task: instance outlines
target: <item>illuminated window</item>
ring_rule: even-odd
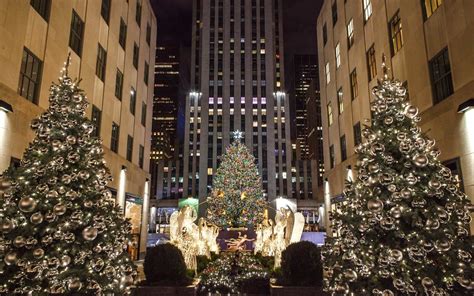
[[[425,20],[429,18],[441,5],[443,2],[443,0],[422,0],[422,5],[423,15]]]
[[[375,52],[374,45],[372,45],[369,49],[366,54],[367,58],[368,75],[369,81],[370,81],[375,78],[377,74],[377,70],[375,56]]]
[[[354,100],[358,95],[358,85],[356,68],[354,68],[350,75],[351,91],[351,99]]]
[[[367,21],[370,17],[372,14],[372,7],[371,0],[363,0],[364,18],[365,21]]]
[[[355,40],[354,39],[354,32],[353,19],[351,19],[347,25],[347,29],[348,43],[348,48],[349,48],[353,45]]]
[[[326,83],[327,84],[331,83],[330,82],[330,75],[329,62],[327,62],[325,66]]]
[[[333,123],[333,119],[332,106],[330,102],[327,106],[327,112],[328,120],[328,124],[330,127]]]
[[[391,50],[392,56],[394,55],[402,48],[403,44],[402,23],[399,14],[399,12],[397,12],[390,21],[389,25],[390,29],[391,41]]]
[[[343,95],[342,87],[340,88],[339,89],[337,93],[338,105],[338,110],[339,114],[342,114],[344,110]]]
[[[341,65],[340,48],[340,43],[338,42],[335,48],[336,62],[336,68],[339,68],[340,64]]]

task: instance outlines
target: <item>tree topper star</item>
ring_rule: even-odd
[[[245,133],[241,132],[243,131],[237,130],[233,132],[232,133],[234,140],[239,140],[243,138],[243,134]]]

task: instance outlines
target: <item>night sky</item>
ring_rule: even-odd
[[[285,67],[286,90],[290,95],[290,99],[294,89],[293,59],[293,55],[298,54],[316,54],[317,50],[316,35],[316,22],[323,0],[283,0],[283,12]],[[189,83],[190,54],[191,40],[192,16],[192,0],[150,0],[153,6],[157,19],[157,40],[158,44],[164,44],[169,43],[181,45],[181,52],[182,88],[180,96],[181,112],[183,111],[182,105],[185,93],[188,91]],[[182,121],[178,124],[182,127]]]

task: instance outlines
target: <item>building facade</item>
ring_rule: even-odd
[[[281,0],[193,0],[193,22],[191,68],[191,82],[192,90],[186,100],[186,115],[184,155],[184,188],[186,196],[195,197],[204,200],[210,192],[213,175],[219,165],[219,157],[232,141],[231,132],[238,130],[244,132],[244,141],[258,161],[258,169],[263,181],[263,188],[268,199],[272,200],[279,196],[288,196],[290,188],[291,145],[289,123],[289,106],[284,89],[282,10]]]
[[[10,105],[13,111],[9,113],[0,112],[0,172],[18,162],[34,135],[29,123],[48,108],[49,86],[57,80],[69,53],[71,57],[69,76],[81,78],[80,86],[86,92],[90,106],[87,113],[96,126],[95,134],[103,139],[104,157],[114,179],[109,185],[124,209],[133,208],[129,201],[143,200],[148,193],[149,164],[153,89],[153,69],[148,65],[153,65],[155,55],[156,19],[148,0],[86,1],[52,1],[48,0],[22,1],[7,0],[0,2],[0,33],[2,40],[0,59],[0,100]],[[148,209],[139,207],[143,210],[126,212],[132,218],[134,238],[141,251],[145,250],[146,235],[140,238],[142,216],[146,216]]]
[[[366,118],[370,118],[369,102],[371,98],[371,90],[382,76],[381,65],[382,54],[386,54],[391,76],[406,84],[410,102],[419,108],[422,120],[419,124],[429,137],[435,139],[441,152],[441,159],[459,178],[461,187],[472,200],[474,196],[474,111],[458,107],[463,104],[472,105],[470,99],[474,97],[474,51],[471,46],[474,40],[474,24],[471,19],[474,12],[474,2],[467,0],[453,1],[449,0],[427,1],[385,1],[363,0],[358,1],[326,0],[322,8],[317,23],[319,66],[324,145],[325,173],[327,180],[327,193],[333,200],[341,194],[344,182],[355,163],[354,146],[361,142],[361,128]]]
[[[297,199],[311,199],[315,198],[315,186],[313,186],[312,167],[309,150],[308,140],[309,128],[308,123],[307,94],[311,81],[315,79],[318,75],[317,66],[317,55],[294,55],[295,90],[293,97],[295,110],[294,127],[294,137],[292,145],[292,196]]]

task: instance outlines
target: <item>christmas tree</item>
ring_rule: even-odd
[[[49,108],[30,125],[37,135],[25,152],[19,168],[7,171],[4,177],[11,182],[11,187],[4,192],[4,198],[0,199],[0,294],[10,295],[14,294],[31,295],[70,294],[81,295],[113,293],[122,295],[127,293],[136,271],[125,249],[129,239],[130,225],[123,217],[121,209],[116,206],[111,193],[106,186],[111,177],[105,163],[100,139],[91,135],[95,127],[93,123],[84,116],[87,106],[86,97],[77,82],[68,77],[66,64],[58,83],[50,87]]]
[[[438,159],[440,152],[435,147],[435,141],[427,138],[416,123],[420,121],[418,109],[408,102],[406,90],[400,82],[388,79],[387,70],[384,65],[384,78],[373,90],[374,100],[371,104],[372,119],[371,124],[363,129],[364,142],[356,147],[358,177],[352,182],[347,183],[344,193],[346,200],[332,215],[334,237],[328,240],[323,253],[326,274],[325,285],[327,290],[336,295],[471,295],[474,288],[472,262],[473,240],[468,231],[472,206],[467,196],[459,189],[457,181],[449,169],[443,166]]]
[[[211,196],[208,200],[208,204],[207,217],[210,222],[215,224],[220,227],[239,227],[259,224],[263,219],[265,206],[266,203],[263,196],[263,191],[261,187],[261,180],[255,163],[255,159],[246,146],[240,142],[241,132],[234,132],[234,141],[226,150],[222,157],[221,163],[213,180],[213,186]]]

